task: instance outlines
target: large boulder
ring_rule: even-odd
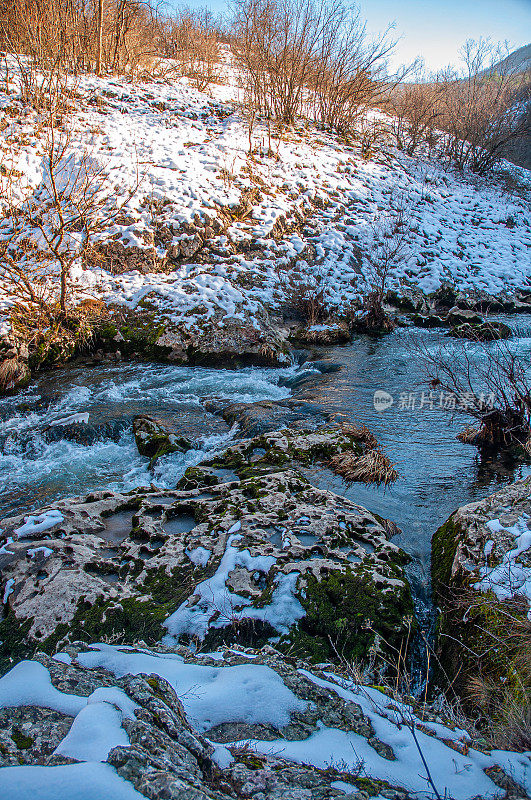
[[[449,331],[449,335],[455,338],[466,339],[474,341],[493,341],[511,338],[512,334],[510,327],[503,323],[495,321],[487,321],[479,323],[464,323],[453,326]]]
[[[128,494],[100,492],[75,500],[59,501],[50,509],[3,521],[2,582],[6,614],[0,625],[0,652],[6,666],[16,657],[31,655],[37,647],[51,653],[60,642],[107,638],[124,642],[139,634],[146,642],[193,643],[208,647],[221,642],[261,643],[273,638],[287,651],[319,660],[334,659],[337,654],[369,664],[377,654],[401,645],[413,623],[413,606],[404,567],[409,558],[389,540],[396,527],[345,498],[316,488],[292,466],[354,449],[347,435],[337,430],[288,435],[283,432],[236,444],[226,457],[185,473],[185,488],[173,492],[139,491]]]
[[[517,724],[518,713],[525,715],[529,700],[528,693],[531,682],[531,661],[529,645],[531,604],[531,478],[527,478],[501,490],[483,500],[460,507],[434,535],[432,553],[432,573],[434,593],[441,610],[438,635],[439,657],[446,673],[460,691],[466,703],[484,716],[491,733],[495,734],[500,745],[530,747],[529,727]]]
[[[222,316],[192,319],[189,325],[178,324],[161,312],[146,299],[143,306],[132,311],[119,306],[112,307],[110,316],[101,322],[96,332],[95,345],[107,351],[118,351],[123,355],[184,364],[237,368],[249,365],[270,366],[285,366],[290,363],[289,349],[285,335],[272,325],[265,310],[257,311],[253,321],[242,313],[243,318]],[[256,317],[260,322],[257,326]]]
[[[299,345],[316,346],[329,346],[337,344],[348,343],[351,339],[351,332],[348,325],[344,322],[332,322],[309,324],[296,329],[290,336],[291,341]]]

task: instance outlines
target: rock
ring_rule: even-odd
[[[435,292],[430,295],[430,298],[436,311],[439,312],[446,313],[455,307],[457,302],[457,293],[454,286],[443,283]]]
[[[416,326],[424,328],[431,328],[442,327],[446,326],[446,320],[442,317],[437,314],[431,313],[426,315],[418,314],[411,315],[410,319],[411,319]]]
[[[484,713],[492,734],[497,732],[500,746],[519,746],[523,742],[510,740],[512,734],[518,737],[515,727],[510,724],[511,713],[516,713],[527,702],[521,688],[529,685],[531,667],[527,634],[531,604],[531,533],[528,527],[528,520],[531,513],[531,479],[527,478],[501,490],[483,500],[461,507],[438,529],[433,538],[432,561],[432,576],[436,601],[442,609],[439,624],[439,657],[446,672],[475,714]]]
[[[327,323],[308,325],[299,328],[290,335],[290,340],[298,344],[305,345],[312,345],[327,346],[349,342],[351,338],[351,331],[346,323],[335,322],[337,323]]]
[[[375,651],[399,644],[411,624],[413,609],[404,567],[409,558],[388,538],[396,530],[389,523],[348,500],[316,488],[292,467],[342,452],[363,454],[363,445],[339,429],[301,433],[285,431],[243,441],[206,466],[207,479],[203,482],[201,469],[195,468],[196,489],[168,492],[138,491],[127,494],[99,492],[80,499],[55,502],[56,515],[30,538],[16,538],[24,519],[20,517],[2,521],[3,540],[14,539],[6,548],[2,576],[7,615],[0,623],[0,651],[5,664],[14,658],[32,654],[37,647],[48,652],[74,639],[97,640],[106,637],[125,642],[140,632],[150,645],[165,637],[173,642],[202,641],[207,648],[221,642],[262,643],[275,636],[288,651],[320,660],[335,658],[331,640],[346,657],[367,661],[371,646]],[[212,469],[227,481],[212,485]]]
[[[203,245],[203,240],[196,234],[194,234],[189,236],[183,235],[180,239],[178,244],[180,256],[185,259],[193,257],[200,250]]]
[[[235,647],[204,655],[177,648],[176,652],[135,642],[125,649],[112,645],[87,646],[77,641],[55,660],[42,652],[0,680],[0,690],[15,674],[39,676],[30,687],[19,682],[18,696],[26,694],[26,705],[11,707],[5,691],[0,712],[0,766],[49,766],[69,764],[72,771],[85,755],[89,763],[81,763],[83,784],[89,791],[91,776],[105,768],[108,781],[117,776],[141,796],[153,800],[332,800],[343,797],[364,800],[377,796],[395,800],[413,800],[426,794],[426,760],[442,797],[458,796],[467,800],[487,796],[517,800],[525,795],[510,774],[502,753],[484,753],[474,750],[466,734],[434,713],[425,703],[407,706],[403,717],[392,691],[361,685],[347,669],[335,672],[330,664],[316,667],[266,646],[257,650]],[[49,793],[57,786],[57,797],[64,797],[51,768],[37,773]],[[59,753],[68,749],[68,733],[78,728],[76,759]],[[66,697],[74,716],[38,704],[56,704]],[[103,764],[91,761],[89,749],[99,740]],[[16,769],[0,774],[4,786],[16,781]],[[414,741],[432,745],[419,754]],[[113,797],[112,789],[106,795],[100,779],[99,797]],[[100,722],[102,718],[114,721],[105,730]],[[525,769],[526,755],[513,756],[522,761],[521,774]],[[41,687],[48,683],[48,693],[41,701]],[[409,727],[412,721],[416,725],[415,741]],[[123,743],[113,747],[117,734]]]
[[[298,429],[303,430],[309,428],[312,424],[316,427],[323,424],[327,417],[321,410],[314,405],[303,401],[291,400],[281,401],[262,401],[255,403],[237,403],[221,404],[212,400],[205,404],[206,410],[219,414],[229,426],[237,424],[243,438],[251,438],[283,428]]]
[[[144,247],[133,245],[125,245],[120,241],[108,241],[95,243],[85,255],[86,262],[89,266],[103,268],[116,275],[133,271],[137,271],[143,274],[160,271],[162,263],[153,244],[148,244]]]
[[[506,324],[495,321],[490,322],[474,323],[464,323],[456,325],[450,329],[449,335],[455,338],[468,339],[475,341],[492,341],[510,338],[512,335],[512,331]]]
[[[95,346],[113,352],[119,349],[122,355],[147,358],[153,360],[184,364],[237,368],[250,365],[269,366],[284,366],[290,362],[289,350],[284,333],[273,327],[265,310],[257,310],[254,318],[260,320],[259,327],[248,318],[241,319],[216,316],[204,319],[199,316],[189,328],[176,324],[154,307],[150,308],[150,301],[144,298],[144,307],[130,311],[117,306],[113,308],[111,318],[100,324],[96,335]]]
[[[482,324],[484,321],[480,315],[473,311],[465,309],[461,309],[455,306],[449,310],[446,318],[447,322],[450,326],[455,326],[467,323],[472,325],[475,324]]]
[[[133,421],[133,429],[135,440],[139,453],[152,459],[152,462],[165,455],[175,452],[179,452],[184,453],[191,449],[193,445],[189,440],[172,432],[160,421],[152,417],[145,415],[137,415]]]

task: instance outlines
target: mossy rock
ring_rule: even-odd
[[[375,647],[390,656],[392,648],[399,647],[406,638],[414,619],[413,603],[409,587],[405,583],[398,597],[396,593],[387,595],[365,570],[347,570],[346,572],[334,571],[328,577],[317,580],[312,574],[306,579],[304,588],[298,596],[307,615],[299,621],[295,629],[281,639],[280,648],[291,654],[317,662],[336,660],[338,653],[348,661],[367,662],[370,649]]]
[[[466,323],[454,326],[449,330],[449,335],[455,338],[466,339],[474,341],[483,341],[487,342],[492,341],[508,339],[512,336],[512,331],[506,324],[495,321],[491,322],[476,323],[474,324]]]

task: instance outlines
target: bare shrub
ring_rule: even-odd
[[[439,111],[438,122],[446,135],[444,141],[444,154],[460,169],[469,166],[472,170],[481,174],[488,172],[503,155],[504,149],[528,133],[526,115],[524,111],[525,103],[517,100],[523,90],[526,102],[531,96],[526,77],[517,73],[509,61],[503,61],[504,50],[484,40],[477,42],[468,40],[462,51],[465,73],[464,77],[451,68],[439,77],[439,83],[442,88],[438,105]]]
[[[219,81],[221,74],[221,53],[217,27],[212,16],[209,12],[199,12],[188,9],[183,9],[170,16],[158,17],[158,26],[159,49],[162,55],[174,60],[180,73],[188,78],[198,90],[203,91],[211,84]]]
[[[376,334],[389,333],[394,329],[394,324],[388,315],[384,307],[384,300],[387,290],[390,276],[395,268],[405,259],[408,249],[409,217],[407,209],[403,207],[399,207],[395,215],[383,219],[379,218],[374,221],[371,227],[369,244],[366,254],[368,269],[366,276],[368,290],[364,299],[364,313],[361,318],[356,321],[356,327],[364,332]]]
[[[47,346],[51,346],[74,321],[79,338],[83,338],[83,325],[91,315],[88,305],[80,312],[72,268],[90,246],[96,232],[111,223],[134,193],[136,187],[129,191],[119,208],[108,197],[107,176],[103,167],[95,163],[87,153],[80,156],[70,149],[70,136],[68,132],[59,135],[50,125],[45,151],[43,179],[38,187],[24,193],[21,200],[13,185],[14,177],[5,178],[3,212],[0,224],[0,281],[3,293],[12,303],[12,320],[16,328],[28,331],[31,326],[38,335],[46,329]]]
[[[315,119],[344,133],[353,132],[370,107],[374,107],[389,90],[390,83],[402,79],[402,75],[391,79],[387,73],[386,57],[394,50],[394,42],[389,39],[388,32],[373,40],[369,40],[359,14],[353,14],[349,7],[337,3],[321,39],[311,86],[314,102],[314,115]]]
[[[427,145],[431,151],[435,147],[439,137],[436,126],[441,114],[440,104],[443,87],[436,80],[425,80],[417,66],[416,80],[411,80],[394,87],[387,97],[384,107],[391,115],[391,124],[398,148],[405,151],[410,155],[414,155],[422,145]]]
[[[287,302],[308,325],[314,325],[328,318],[329,314],[326,298],[326,282],[324,278],[319,272],[300,272],[296,269],[285,272],[279,271],[279,280]]]
[[[476,427],[465,429],[458,437],[463,441],[484,448],[517,447],[526,453],[530,451],[531,421],[531,384],[529,378],[529,364],[513,351],[509,342],[502,340],[490,343],[478,341],[471,344],[461,342],[450,347],[442,345],[435,348],[417,342],[415,347],[423,363],[431,386],[446,394],[445,406],[452,412],[460,411],[477,419]]]
[[[106,71],[135,73],[143,59],[153,56],[156,52],[155,17],[149,2],[142,0],[96,0],[92,3],[59,3],[54,0],[12,0],[0,9],[0,46],[29,60],[33,68],[45,72],[59,69],[72,74],[93,69],[98,75]]]
[[[297,117],[305,112],[322,122],[343,129],[350,129],[361,113],[384,89],[384,59],[393,47],[385,35],[369,43],[359,17],[341,0],[239,0],[236,7],[235,23],[236,53],[243,72],[246,103],[254,108],[256,113],[283,126],[292,125]]]

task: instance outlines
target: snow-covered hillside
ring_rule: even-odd
[[[124,209],[98,236],[101,259],[76,263],[71,275],[79,297],[95,297],[133,309],[143,300],[188,328],[206,318],[244,315],[253,321],[262,304],[277,308],[284,298],[285,273],[319,276],[332,311],[347,306],[361,297],[371,273],[365,255],[392,227],[392,221],[401,213],[408,228],[406,254],[394,271],[389,286],[415,286],[428,293],[447,280],[461,288],[499,294],[527,286],[531,275],[531,214],[526,194],[530,184],[530,172],[504,164],[504,185],[499,175],[487,180],[459,175],[434,162],[410,159],[387,143],[364,160],[359,142],[348,142],[304,122],[269,142],[266,128],[256,127],[253,136],[254,153],[249,155],[249,133],[238,101],[237,75],[226,58],[224,83],[203,94],[190,87],[186,79],[135,84],[116,78],[84,77],[74,89],[70,152],[79,164],[87,155],[108,172],[105,190]],[[45,131],[36,132],[34,114],[25,111],[13,93],[0,93],[0,149],[4,175],[15,169],[17,193],[25,181],[36,187],[43,178]],[[509,179],[520,191],[508,192],[502,188]],[[0,303],[5,315],[11,302],[4,298]],[[131,198],[127,192],[138,186]]]

